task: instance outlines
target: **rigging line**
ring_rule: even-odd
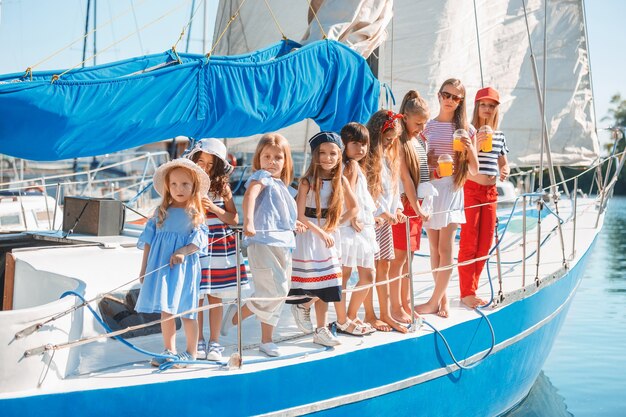
[[[192,22],[197,12],[202,4],[201,2],[199,5],[195,9],[195,11],[193,8],[196,0],[192,0],[192,13],[189,20],[188,21],[183,27],[180,34],[178,39],[172,47],[172,50],[176,51],[175,50],[178,44],[184,35],[187,29],[189,29],[190,30]],[[187,42],[187,46],[188,48],[189,39]],[[203,2],[207,0],[202,0],[202,2]]]
[[[321,32],[323,36],[323,39],[327,39],[327,35],[323,28],[323,27],[317,15],[317,14],[312,5],[311,0],[305,0],[308,2],[310,11],[313,13],[314,17],[317,22]]]
[[[483,67],[482,64],[482,59],[480,43],[480,36],[478,24],[478,18],[477,13],[476,0],[473,0],[473,5],[475,21],[476,35],[478,52],[481,83],[481,88],[484,88]]]
[[[111,44],[102,50],[92,56],[57,75],[53,75],[51,82],[52,84],[64,75],[80,66],[85,62],[110,49],[114,46],[124,41],[137,33],[158,22],[162,20],[166,17],[173,13],[180,8],[190,0],[183,0],[181,3],[156,19],[143,26],[137,31],[133,32],[129,34],[123,38]]]
[[[192,26],[192,22],[194,14],[195,0],[192,1],[191,10],[191,14],[187,33],[186,42],[185,52],[188,53],[189,51],[189,46],[191,35]]]
[[[32,72],[33,69],[37,67],[46,62],[67,49],[71,47],[76,43],[87,38],[90,34],[110,24],[114,21],[118,19],[129,12],[133,8],[129,8],[121,13],[113,17],[103,24],[96,27],[87,33],[72,41],[68,44],[57,50],[50,55],[33,65],[27,68],[25,76]],[[139,3],[140,4],[147,0],[140,0]]]
[[[135,10],[134,4],[134,0],[130,0],[133,16],[135,27],[137,31],[137,35],[140,47],[141,54],[143,54],[144,49],[142,41],[141,34],[139,31],[139,26],[136,13]]]
[[[242,0],[237,9],[234,15],[231,16],[224,29],[220,34],[218,38],[213,45],[211,49],[206,55],[207,58],[210,58],[213,52],[230,26],[239,15],[242,8],[246,1],[247,0]]]
[[[283,40],[287,40],[288,39],[284,33],[272,9],[267,0],[264,0],[265,3],[272,17],[277,28],[281,34]]]

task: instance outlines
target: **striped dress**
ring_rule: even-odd
[[[237,283],[236,279],[237,267],[240,268],[242,288],[248,288],[249,284],[245,266],[240,255],[237,263],[235,236],[232,230],[218,218],[216,214],[207,211],[205,224],[208,228],[208,254],[200,257],[201,268],[200,295],[208,294],[223,297],[235,297]],[[222,209],[225,207],[223,198],[209,193],[209,197],[215,205]]]
[[[289,295],[306,295],[315,296],[326,302],[335,302],[341,300],[342,271],[339,227],[331,233],[335,241],[335,245],[328,248],[323,240],[311,231],[296,235],[296,248],[293,254],[292,283]],[[320,192],[320,202],[322,210],[328,208],[328,202],[332,189],[332,182],[324,180]],[[316,207],[314,190],[311,186],[306,198],[307,212],[315,211]],[[325,224],[325,217],[319,221],[316,217],[306,215],[309,221],[321,227]],[[291,302],[296,304],[303,303],[308,299],[302,299]]]

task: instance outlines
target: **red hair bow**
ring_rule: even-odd
[[[387,119],[383,125],[381,132],[382,133],[395,126],[396,120],[401,119],[403,118],[403,114],[394,113],[393,111],[389,110],[387,112]]]

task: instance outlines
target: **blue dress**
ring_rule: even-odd
[[[200,278],[200,263],[199,256],[207,252],[207,229],[204,223],[194,228],[188,215],[184,208],[174,208],[170,207],[167,211],[167,215],[161,227],[156,226],[157,217],[153,217],[149,220],[138,240],[137,247],[142,250],[146,244],[150,245],[150,250],[147,261],[146,274],[135,308],[137,312],[146,313],[166,312],[172,314],[177,314],[197,307]],[[190,244],[197,246],[200,250],[185,257],[183,263],[170,268],[168,264],[172,255],[176,250]],[[185,318],[196,319],[196,313],[182,316]],[[167,265],[159,270],[162,265]]]

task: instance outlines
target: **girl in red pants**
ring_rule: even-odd
[[[477,136],[477,141],[479,168],[477,175],[469,175],[464,187],[464,200],[466,223],[461,225],[460,245],[458,256],[459,263],[482,257],[488,254],[492,244],[496,220],[497,197],[496,182],[498,176],[502,182],[508,177],[509,169],[506,155],[508,151],[504,134],[498,130],[499,113],[498,109],[500,101],[498,92],[489,86],[480,90],[476,94],[472,125],[479,129]],[[471,309],[487,303],[475,295],[479,279],[485,264],[486,260],[481,260],[462,266],[458,266],[461,297],[461,301]],[[491,132],[483,126],[490,126]]]

